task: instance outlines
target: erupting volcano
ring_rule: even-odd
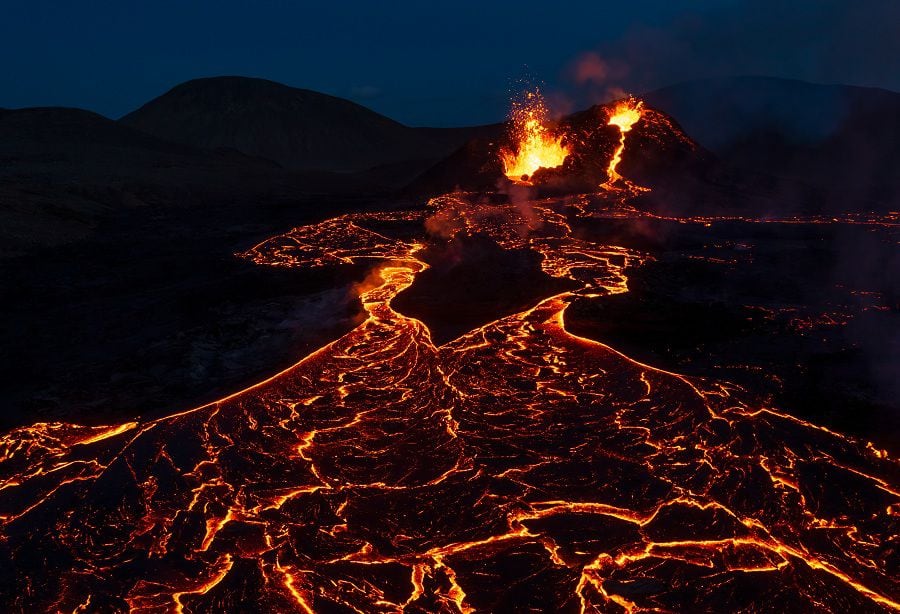
[[[629,292],[629,276],[655,260],[650,252],[609,242],[598,229],[628,219],[643,223],[661,218],[633,206],[631,191],[596,191],[507,203],[497,194],[457,192],[430,199],[425,207],[346,214],[296,228],[238,255],[261,266],[292,268],[369,267],[369,281],[356,287],[365,318],[356,328],[270,378],[216,402],[155,419],[101,427],[46,422],[16,429],[0,438],[0,581],[7,611],[123,612],[405,612],[880,611],[899,610],[900,465],[887,452],[796,417],[737,384],[660,369],[572,331],[568,308],[576,301],[603,301]],[[391,305],[430,268],[428,249],[464,250],[466,238],[478,237],[506,251],[531,254],[552,292],[439,345],[428,325]],[[572,152],[548,126],[545,106],[535,92],[514,113],[516,145],[499,153],[506,177],[526,183],[538,168],[559,168]],[[591,130],[619,129],[618,146],[595,165],[615,183],[632,128],[650,111],[629,99]],[[716,218],[672,218],[702,233]],[[896,220],[861,220],[873,230],[896,226]],[[671,125],[658,113],[651,128],[671,135]],[[844,224],[839,218],[786,222]]]
[[[523,99],[514,103],[511,114],[511,132],[515,142],[514,149],[503,148],[500,153],[505,175],[514,182],[527,184],[533,173],[539,169],[549,169],[561,166],[570,152],[563,142],[563,138],[552,133],[549,127],[549,112],[540,91],[536,89],[524,94]]]

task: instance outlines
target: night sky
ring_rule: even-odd
[[[543,84],[558,105],[576,106],[625,91],[637,93],[684,80],[724,75],[757,74],[900,90],[900,3],[895,0],[803,0],[788,2],[768,0],[581,2],[285,2],[50,2],[17,0],[4,2],[0,20],[0,107],[74,105],[117,118],[182,81],[201,76],[232,75],[256,76],[349,98],[411,125],[458,125],[496,121],[505,114],[511,92],[524,80]]]

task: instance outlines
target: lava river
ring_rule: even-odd
[[[533,202],[526,217],[521,208],[481,204],[460,193],[433,200],[428,210],[345,215],[274,237],[241,255],[265,266],[300,267],[370,263],[374,272],[359,294],[368,318],[352,331],[263,382],[212,404],[159,419],[102,427],[44,423],[14,430],[0,438],[0,583],[4,611],[135,612],[811,611],[860,612],[900,610],[900,464],[880,450],[751,401],[749,393],[729,384],[662,371],[566,330],[566,307],[575,297],[625,292],[628,272],[649,256],[582,238],[569,226],[589,205],[562,199]],[[569,281],[572,288],[436,347],[425,324],[395,311],[390,302],[428,266],[419,255],[433,237],[423,230],[432,220],[444,220],[443,233],[486,235],[506,249],[531,249],[542,255],[543,272]],[[418,238],[385,231],[390,222],[423,228]]]

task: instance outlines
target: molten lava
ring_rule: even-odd
[[[367,318],[357,328],[267,380],[208,405],[156,419],[103,427],[41,422],[0,436],[0,561],[0,601],[7,611],[125,612],[312,611],[401,612],[544,611],[572,612],[705,611],[814,611],[900,611],[896,540],[900,526],[900,464],[882,451],[768,407],[732,384],[659,370],[566,330],[566,308],[577,298],[628,292],[627,273],[650,259],[641,252],[590,240],[572,226],[581,219],[608,215],[585,200],[543,200],[532,203],[540,224],[528,226],[520,208],[483,204],[477,195],[451,194],[431,201],[431,209],[347,214],[271,238],[241,255],[261,265],[304,268],[372,262],[378,274],[357,289]],[[571,281],[571,290],[540,299],[532,308],[500,318],[438,347],[425,323],[393,310],[391,300],[429,266],[420,256],[431,238],[422,233],[397,237],[375,231],[384,225],[425,225],[435,215],[462,220],[455,232],[487,236],[506,249],[530,249],[540,254],[545,274]],[[632,215],[620,201],[607,214]]]
[[[541,168],[555,168],[561,166],[569,154],[569,149],[563,142],[562,136],[557,136],[551,133],[548,127],[549,113],[543,98],[538,90],[526,93],[522,101],[514,103],[511,115],[512,125],[512,136],[515,142],[514,149],[502,148],[500,153],[505,175],[514,182],[528,184],[533,173]]]
[[[608,179],[603,188],[612,188],[615,183],[624,179],[616,170],[624,152],[627,133],[632,129],[633,125],[639,121],[643,114],[643,102],[632,98],[628,98],[616,104],[612,111],[608,121],[608,125],[618,127],[620,131],[620,139],[619,144],[609,164],[607,172]]]

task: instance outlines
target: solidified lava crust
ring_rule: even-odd
[[[357,328],[264,382],[211,404],[156,420],[100,427],[42,423],[14,430],[0,438],[0,589],[5,611],[132,612],[397,612],[549,611],[568,612],[681,611],[887,611],[900,609],[900,464],[887,453],[752,401],[752,395],[734,385],[662,371],[566,330],[565,307],[578,297],[627,292],[627,272],[649,258],[640,252],[580,238],[569,223],[595,212],[596,201],[572,199],[532,202],[528,217],[514,206],[478,204],[474,197],[457,193],[432,200],[429,210],[345,215],[272,238],[241,255],[263,266],[310,267],[371,262],[376,273],[358,290],[368,318]],[[436,347],[425,324],[395,311],[390,302],[428,266],[416,256],[434,236],[395,238],[371,229],[390,221],[419,222],[446,235],[480,234],[508,249],[531,249],[541,255],[543,272],[578,286]]]

